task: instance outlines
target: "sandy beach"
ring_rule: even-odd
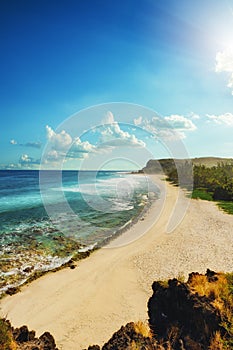
[[[20,326],[26,324],[39,335],[45,331],[51,332],[55,338],[59,350],[75,350],[87,348],[91,344],[102,344],[108,340],[114,332],[127,322],[147,319],[147,302],[152,292],[151,287],[153,280],[182,276],[187,277],[188,273],[193,271],[204,272],[208,268],[218,271],[232,271],[233,261],[233,216],[222,213],[213,202],[197,200],[188,200],[183,192],[179,195],[180,189],[160,180],[158,176],[153,176],[154,180],[160,186],[162,194],[160,200],[154,203],[148,212],[131,228],[106,247],[94,252],[89,258],[78,263],[76,270],[64,269],[55,273],[50,273],[22,288],[22,292],[12,296],[4,298],[1,302],[1,314],[8,317],[14,326]],[[178,197],[179,207],[174,218],[178,218],[173,232],[167,234],[167,228],[170,216],[177,205]]]

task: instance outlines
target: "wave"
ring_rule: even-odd
[[[81,253],[82,253],[93,250],[97,245],[99,243],[95,242],[94,244],[84,247],[81,248],[77,251]]]

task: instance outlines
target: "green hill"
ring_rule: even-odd
[[[228,163],[233,164],[233,158],[208,157],[199,157],[201,158],[179,159],[174,159],[170,158],[164,159],[157,159],[159,160],[153,159],[149,160],[144,168],[139,171],[139,173],[160,173],[162,172],[166,174],[170,172],[174,167],[181,166],[186,164],[190,164],[190,162],[194,165],[204,165],[207,167],[211,167],[216,166],[220,163]]]

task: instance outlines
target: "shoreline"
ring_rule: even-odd
[[[25,278],[17,283],[6,285],[1,289],[0,296],[0,300],[4,298],[8,295],[13,295],[19,293],[23,287],[28,285],[37,279],[47,274],[57,272],[63,269],[70,268],[74,269],[80,261],[88,257],[97,250],[108,247],[114,241],[132,229],[140,220],[144,220],[145,217],[151,209],[159,199],[155,194],[150,198],[148,197],[147,203],[143,206],[136,216],[114,231],[110,236],[103,239],[103,241],[88,245],[84,245],[84,247],[79,249],[71,255],[63,259],[58,256],[54,257],[65,261],[60,265],[46,269],[39,269],[33,270],[33,273],[27,276],[25,274]],[[138,175],[142,176],[151,177],[149,175],[135,174],[129,173],[129,175]],[[82,247],[82,244],[77,241],[77,246],[79,243]]]
[[[81,260],[75,270],[63,269],[55,273],[49,273],[22,288],[22,292],[1,300],[1,310],[3,315],[7,315],[14,326],[20,326],[25,323],[39,334],[47,330],[53,334],[56,340],[59,350],[73,350],[86,348],[92,344],[103,344],[118,329],[127,322],[147,319],[147,300],[152,293],[151,284],[156,279],[165,279],[182,275],[186,276],[191,271],[205,272],[206,269],[232,271],[233,261],[232,255],[233,247],[233,238],[231,234],[233,226],[233,217],[220,211],[214,203],[196,200],[190,200],[190,205],[182,222],[171,234],[166,233],[167,224],[177,200],[179,189],[165,181],[160,181],[164,189],[162,201],[149,209],[143,220],[140,220],[128,230],[114,240],[107,246],[93,252],[88,259]],[[147,223],[148,227],[147,233],[145,228]],[[156,221],[154,215],[156,210]]]

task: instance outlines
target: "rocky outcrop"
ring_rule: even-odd
[[[90,346],[87,350],[191,350],[208,350],[233,349],[232,336],[223,325],[223,315],[222,311],[214,306],[215,297],[221,302],[221,296],[219,291],[223,291],[222,301],[227,303],[230,311],[233,303],[232,291],[233,289],[233,274],[231,274],[230,283],[224,274],[218,274],[213,271],[207,270],[207,274],[203,275],[196,273],[191,273],[186,283],[173,279],[166,282],[154,282],[152,286],[153,294],[148,303],[149,327],[150,331],[146,332],[143,328],[132,322],[120,328],[101,349],[98,345]],[[207,293],[198,294],[196,290],[202,286],[202,282],[207,288]],[[228,325],[231,330],[233,326],[229,321]],[[224,317],[225,322],[227,322],[225,316]]]
[[[147,337],[142,334],[136,330],[136,325],[133,321],[125,325],[127,326],[122,326],[118,331],[114,333],[110,340],[105,344],[103,345],[102,350],[129,350],[136,349],[148,350],[165,349],[162,347],[157,347],[156,343],[157,342],[150,337]],[[102,349],[97,345],[92,346],[88,346],[88,350],[98,350]]]
[[[48,332],[43,333],[39,338],[36,338],[36,334],[35,331],[29,331],[27,326],[23,326],[19,328],[13,328],[8,320],[1,319],[1,330],[0,349],[6,349],[11,350],[15,349],[20,350],[58,350],[54,339],[52,335]],[[3,339],[5,339],[4,341],[3,343]]]
[[[211,303],[211,299],[205,296],[200,296],[196,293],[194,294],[190,289],[189,284],[192,280],[193,276],[200,275],[197,273],[191,273],[187,283],[180,282],[176,279],[168,280],[168,287],[159,282],[154,282],[152,286],[153,294],[148,303],[148,307],[149,323],[153,336],[161,340],[170,340],[174,349],[181,349],[181,344],[186,349],[208,349],[211,340],[217,331],[223,333],[224,331],[221,326],[221,317],[219,312]],[[213,272],[208,270],[206,275],[209,281],[216,281],[217,275]]]
[[[134,348],[145,349],[154,349],[152,339],[148,337],[146,337],[139,333],[135,330],[135,324],[132,322],[125,325],[127,326],[122,326],[118,332],[114,333],[112,337],[102,348],[102,350],[112,350],[117,349],[121,350],[122,349],[129,350],[133,348],[134,345],[136,347]]]

